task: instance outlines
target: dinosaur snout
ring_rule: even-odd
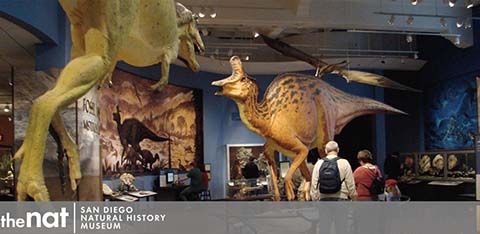
[[[223,86],[225,83],[225,81],[223,80],[217,80],[219,81],[214,81],[210,84],[213,86],[216,86],[221,88],[217,91],[216,91],[214,95],[218,96],[222,96],[223,94]]]

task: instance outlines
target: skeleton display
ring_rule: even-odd
[[[303,191],[309,191],[311,176],[305,161],[309,150],[317,147],[320,154],[324,154],[324,145],[331,140],[353,119],[362,115],[380,113],[389,113],[406,114],[401,111],[377,101],[348,94],[335,88],[322,80],[311,76],[300,74],[288,74],[279,75],[269,86],[262,101],[258,102],[257,98],[259,93],[255,80],[244,71],[240,59],[236,55],[229,60],[232,67],[232,75],[224,79],[212,82],[212,85],[222,87],[216,94],[226,96],[234,100],[238,107],[241,119],[247,128],[260,135],[266,140],[265,146],[265,155],[269,163],[274,184],[275,200],[280,200],[280,196],[277,183],[276,164],[273,151],[278,151],[294,160],[285,177],[285,187],[288,200],[294,200],[292,176],[298,167],[306,181]],[[309,193],[307,192],[303,195],[308,199]]]
[[[267,45],[284,55],[290,57],[306,62],[313,66],[316,70],[315,76],[322,77],[327,74],[337,74],[342,77],[348,82],[354,82],[366,84],[380,87],[417,92],[421,92],[421,91],[404,85],[380,75],[366,72],[343,69],[348,63],[345,61],[338,64],[329,64],[323,61],[289,45],[277,39],[273,39],[261,34],[262,38]]]
[[[110,80],[117,61],[122,60],[129,64],[136,66],[147,66],[162,63],[162,75],[160,81],[151,88],[161,90],[168,82],[169,65],[178,57],[183,61],[194,71],[198,71],[199,67],[195,57],[195,49],[204,52],[204,46],[196,25],[196,18],[193,13],[180,4],[170,0],[59,0],[70,21],[72,40],[71,59],[62,72],[54,88],[38,98],[32,105],[28,128],[22,145],[15,155],[15,159],[22,159],[17,185],[17,197],[19,201],[24,201],[29,196],[37,201],[49,201],[49,195],[44,179],[42,166],[48,130],[50,123],[58,134],[68,157],[70,182],[72,190],[76,190],[77,185],[76,180],[81,178],[78,148],[66,130],[61,115],[61,110],[74,102],[94,87]]]

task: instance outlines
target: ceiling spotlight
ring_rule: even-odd
[[[465,29],[470,29],[472,26],[472,19],[470,18],[466,18],[468,19],[465,19],[464,25]]]
[[[457,28],[461,28],[463,26],[464,22],[464,20],[460,18],[458,18],[456,24]]]
[[[13,82],[10,81],[8,84],[9,86],[13,86]]]
[[[11,111],[9,106],[7,103],[4,108],[4,112],[8,113],[9,112]]]
[[[254,38],[257,38],[261,35],[257,32],[254,32],[253,34]]]
[[[209,14],[211,18],[216,18],[217,14],[213,8],[210,8],[210,14]]]
[[[200,18],[204,18],[205,16],[205,9],[206,8],[202,7],[199,12],[198,15]]]
[[[471,9],[474,5],[472,0],[465,0],[465,4],[466,8],[470,9],[470,7]]]
[[[406,21],[407,25],[412,25],[414,20],[413,16],[409,16]]]
[[[441,17],[440,20],[440,24],[442,27],[446,27],[447,25],[446,21],[444,17]]]
[[[414,59],[418,59],[419,58],[418,53],[414,53]]]
[[[419,1],[420,0],[411,0],[411,4],[413,5],[417,5]]]
[[[413,36],[411,34],[407,34],[406,39],[407,43],[409,43],[413,42]]]
[[[8,121],[11,122],[12,122],[12,118],[10,117],[8,117]]]
[[[450,7],[454,7],[456,3],[456,0],[449,0],[448,4]]]
[[[394,25],[395,20],[395,16],[393,15],[391,15],[389,19],[387,21],[389,25]]]
[[[249,61],[250,57],[247,55],[245,58],[246,61]]]

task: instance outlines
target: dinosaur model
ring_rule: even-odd
[[[123,150],[121,156],[123,158],[128,147],[128,145],[131,145],[135,152],[142,156],[142,151],[139,145],[141,141],[145,139],[149,139],[153,141],[160,142],[168,141],[168,138],[161,137],[156,134],[137,119],[133,118],[126,119],[122,122],[120,114],[120,110],[118,104],[116,107],[116,112],[113,113],[113,119],[117,125],[117,129]]]
[[[122,60],[136,66],[147,66],[162,63],[162,78],[151,88],[160,89],[167,84],[169,64],[179,56],[194,71],[198,71],[198,63],[195,58],[195,46],[200,52],[204,52],[204,46],[196,25],[196,18],[193,13],[180,4],[176,3],[172,0],[60,0],[60,4],[65,11],[71,24],[72,45],[71,54],[71,61],[66,65],[57,81],[55,87],[36,99],[31,109],[29,123],[23,143],[15,155],[15,159],[22,159],[17,184],[17,200],[23,201],[30,197],[37,201],[46,201],[50,200],[47,188],[45,185],[42,166],[44,158],[46,139],[50,122],[58,133],[69,159],[69,173],[72,190],[76,190],[77,184],[76,180],[81,178],[78,148],[66,130],[60,114],[62,110],[82,96],[95,86],[111,79],[111,74],[115,67],[117,61]]]
[[[254,79],[243,70],[240,59],[236,55],[229,60],[233,71],[231,76],[224,79],[212,82],[212,85],[221,87],[220,91],[216,92],[215,95],[226,96],[234,100],[237,104],[242,122],[252,131],[260,135],[266,140],[264,152],[271,169],[275,195],[275,201],[280,199],[277,180],[276,164],[273,151],[277,151],[292,158],[293,162],[285,178],[285,187],[288,200],[294,200],[292,178],[293,174],[298,167],[301,171],[303,176],[306,180],[304,190],[309,191],[311,176],[305,161],[310,149],[317,148],[320,154],[324,154],[324,145],[343,129],[345,125],[355,118],[362,115],[380,113],[397,113],[404,114],[404,112],[374,100],[348,94],[315,77],[301,74],[288,74],[279,75],[269,86],[262,101],[258,102],[257,98],[259,91]],[[308,192],[305,195],[308,201]]]
[[[346,61],[336,64],[329,64],[300,50],[277,39],[273,39],[261,34],[262,39],[268,46],[286,56],[291,57],[310,64],[317,70],[315,76],[322,77],[327,74],[337,74],[344,78],[347,82],[351,81],[375,86],[394,89],[416,92],[421,92],[420,90],[414,89],[380,75],[366,72],[350,70],[345,70],[343,66],[347,65]]]

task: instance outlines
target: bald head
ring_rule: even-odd
[[[325,152],[326,154],[333,153],[337,154],[339,151],[339,147],[337,142],[333,141],[329,141],[325,146]]]

